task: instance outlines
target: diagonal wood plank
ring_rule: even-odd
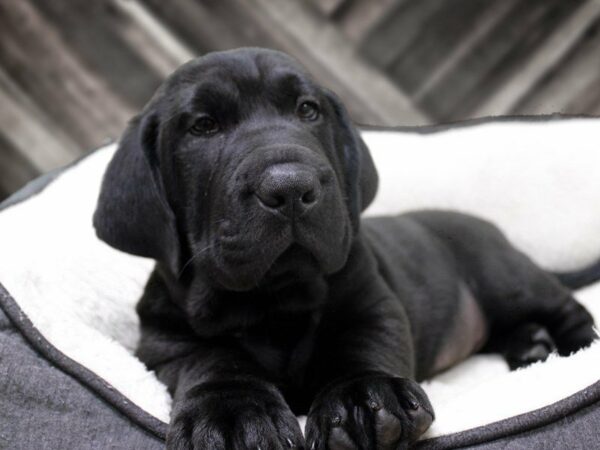
[[[16,190],[38,175],[39,173],[23,155],[19,149],[12,144],[0,130],[0,202]]]
[[[543,44],[507,82],[471,114],[475,117],[482,117],[492,115],[511,114],[518,104],[535,86],[544,76],[547,72],[553,69],[575,45],[589,26],[600,16],[600,0],[588,0],[573,13],[562,26],[555,30],[552,34]]]
[[[159,74],[161,78],[165,78],[180,65],[193,58],[194,54],[193,50],[176,37],[149,9],[137,0],[114,0],[114,6],[130,19],[131,23],[123,27],[119,30],[123,37],[131,47],[136,49],[141,58]]]
[[[128,46],[122,34],[123,30],[134,27],[129,17],[116,7],[113,1],[105,0],[98,2],[73,2],[69,0],[26,0],[35,8],[63,42],[64,50],[78,60],[81,66],[87,68],[96,79],[101,80],[111,94],[132,109],[136,110],[144,104],[161,81],[161,77],[145,62],[137,48]]]
[[[334,23],[341,31],[346,36],[356,45],[360,45],[360,43],[373,29],[381,18],[389,15],[391,10],[397,5],[398,0],[352,0],[344,10],[342,14],[338,14],[335,18]]]
[[[56,130],[56,126],[36,108],[23,92],[0,69],[0,122],[2,131],[5,140],[21,153],[22,157],[28,161],[29,165],[39,173],[53,169],[70,161],[81,155],[78,146],[62,133]]]
[[[123,129],[127,121],[134,113],[130,106],[112,91],[103,79],[82,62],[72,51],[69,45],[48,20],[27,0],[12,3],[9,7],[0,1],[0,63],[16,85],[34,99],[37,106],[49,116],[83,148],[96,146],[108,137],[117,137]]]
[[[483,14],[479,16],[473,26],[467,27],[462,26],[468,30],[459,42],[443,59],[441,63],[427,74],[421,74],[420,84],[413,94],[415,101],[419,102],[434,89],[454,70],[464,61],[465,57],[473,52],[479,42],[492,32],[497,25],[502,21],[513,7],[517,0],[503,0],[485,9]],[[433,49],[428,49],[429,54],[433,52]],[[439,46],[438,41],[434,45]]]
[[[598,18],[574,47],[559,64],[545,74],[543,78],[520,102],[514,109],[517,113],[526,115],[542,114],[552,111],[569,114],[593,113],[595,101],[600,95],[600,44],[600,18]]]

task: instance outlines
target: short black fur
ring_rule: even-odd
[[[118,249],[158,261],[138,306],[143,333],[137,354],[167,385],[175,400],[167,444],[172,449],[310,448],[315,449],[406,449],[428,428],[434,418],[433,409],[418,382],[478,351],[502,351],[514,367],[545,358],[554,345],[563,355],[589,344],[594,337],[591,317],[557,280],[511,246],[493,225],[470,216],[444,211],[421,211],[394,217],[360,220],[360,213],[373,201],[377,188],[377,174],[368,150],[335,94],[317,85],[295,61],[281,53],[256,48],[209,54],[180,67],[163,85],[126,132],[107,171],[94,220],[99,237]],[[299,429],[295,414],[308,414],[306,439]]]

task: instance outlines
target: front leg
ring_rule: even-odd
[[[136,354],[148,367],[156,372],[159,378],[168,388],[173,398],[171,421],[167,436],[167,449],[213,449],[217,450],[256,449],[268,450],[302,448],[304,441],[297,419],[288,406],[279,390],[255,359],[246,351],[236,337],[199,337],[189,325],[183,311],[172,301],[165,283],[158,272],[154,273],[137,308],[142,326],[141,338]]]
[[[231,346],[211,342],[199,347],[191,355],[163,364],[157,368],[158,375],[172,387],[174,392],[174,402],[167,439],[167,449],[212,449],[219,450],[252,449],[271,450],[303,448],[304,441],[298,422],[277,387],[266,379],[242,351]]]
[[[425,393],[414,379],[414,356],[409,323],[401,303],[381,286],[376,286],[359,299],[351,295],[329,309],[320,326],[321,331],[315,345],[316,352],[309,373],[313,374],[311,381],[317,392],[308,415],[306,433],[307,447],[311,449],[328,450],[398,449],[406,448],[428,429],[434,418],[433,410]]]

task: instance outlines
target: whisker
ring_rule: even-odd
[[[190,258],[184,265],[177,275],[177,279],[181,279],[180,278],[183,274],[186,268],[196,259],[202,254],[213,247],[214,247],[214,243],[209,245],[201,249],[197,252],[193,254]]]

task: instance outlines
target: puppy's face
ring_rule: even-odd
[[[344,109],[331,93],[318,86],[291,58],[278,52],[255,49],[246,49],[209,55],[182,66],[164,84],[127,132],[107,173],[95,220],[100,237],[118,248],[164,261],[176,272],[193,269],[217,288],[240,291],[267,284],[274,286],[317,273],[332,274],[344,266],[358,222],[358,214],[371,201],[376,189],[376,176],[368,151],[349,122]],[[130,219],[138,224],[127,223],[127,211],[115,211],[115,199],[121,200],[126,189],[152,191],[132,196],[129,203]],[[136,180],[143,185],[132,185],[133,174],[128,188],[121,186],[127,171],[137,172],[142,163],[146,180]],[[133,212],[131,208],[146,209],[146,213]],[[114,221],[117,214],[124,214],[117,225]],[[137,236],[124,236],[137,228]]]

